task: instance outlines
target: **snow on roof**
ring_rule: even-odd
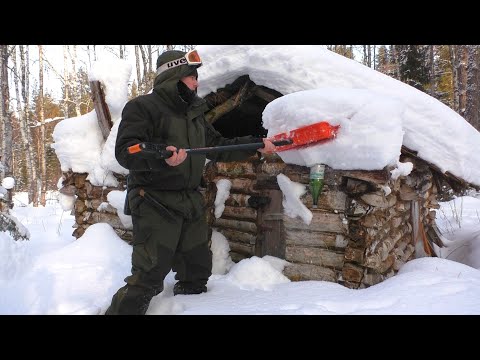
[[[291,150],[278,153],[286,163],[308,166],[317,163],[324,163],[335,169],[352,169],[372,170],[381,169],[388,165],[399,166],[399,158],[402,145],[418,152],[418,156],[435,165],[444,172],[448,171],[471,184],[480,185],[480,158],[476,152],[480,145],[480,133],[456,112],[432,97],[408,85],[317,45],[202,45],[197,47],[204,63],[199,69],[199,96],[205,96],[247,74],[254,83],[276,90],[284,95],[268,104],[263,113],[263,125],[268,131],[269,136],[321,121],[341,126],[337,138],[330,142],[298,150]],[[113,185],[116,181],[109,172],[128,173],[115,161],[113,149],[121,111],[126,101],[126,88],[132,70],[119,60],[114,64],[93,65],[89,79],[109,78],[105,85],[108,106],[116,110],[111,114],[115,125],[105,144],[98,136],[100,129],[90,117],[96,118],[93,112],[82,117],[64,120],[57,125],[54,132],[54,147],[61,164],[63,171],[88,172],[90,181],[95,185]],[[87,129],[71,131],[70,127],[78,126],[81,120]],[[120,90],[122,95],[108,97],[112,93]]]

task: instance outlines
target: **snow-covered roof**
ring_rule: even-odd
[[[402,166],[399,162],[402,144],[418,153],[419,157],[437,166],[441,171],[450,173],[472,184],[480,186],[480,158],[476,151],[480,146],[480,133],[456,112],[432,97],[412,87],[354,61],[315,45],[202,45],[197,47],[204,64],[198,69],[200,86],[197,94],[204,96],[236,80],[239,76],[248,75],[254,83],[276,90],[284,95],[268,104],[263,113],[263,125],[268,131],[269,136],[321,121],[327,121],[334,125],[340,125],[340,130],[336,139],[328,143],[278,153],[286,163],[308,166],[317,163],[323,163],[335,169],[354,169],[371,170],[382,169],[386,166]],[[116,180],[108,172],[127,172],[115,162],[113,148],[122,108],[126,100],[126,92],[121,96],[108,96],[113,92],[126,88],[131,69],[119,61],[114,64],[95,65],[91,73],[95,79],[102,80],[102,76],[109,78],[106,88],[107,103],[116,110],[111,114],[114,126],[106,144],[99,135],[86,133],[101,131],[95,124],[95,113],[86,114],[79,118],[63,120],[54,130],[54,146],[64,171],[71,169],[78,172],[88,171],[91,183],[109,185]],[[82,129],[71,130],[67,128],[81,126],[80,121],[86,126]]]

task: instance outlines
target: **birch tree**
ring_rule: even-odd
[[[63,45],[63,62],[64,66],[63,73],[64,82],[63,97],[63,107],[64,117],[67,118],[69,117],[70,89],[69,75],[68,64],[68,45]]]
[[[38,44],[39,56],[39,110],[40,132],[40,136],[38,149],[38,153],[41,172],[40,186],[41,190],[40,197],[40,204],[44,206],[46,205],[46,183],[47,185],[46,176],[46,162],[45,139],[45,121],[44,117],[43,96],[43,46]]]
[[[80,91],[79,87],[80,87],[78,79],[78,76],[76,68],[77,66],[77,45],[73,45],[73,57],[70,53],[71,57],[72,67],[72,82],[73,86],[72,91],[73,96],[72,96],[74,103],[75,108],[75,112],[77,117],[81,115],[80,104]]]
[[[36,179],[38,178],[37,173],[37,168],[36,160],[34,153],[32,134],[30,124],[30,95],[29,80],[30,76],[29,63],[29,46],[19,45],[20,58],[21,84],[22,99],[23,99],[24,116],[23,127],[25,132],[27,143],[26,153],[27,159],[27,164],[31,172],[30,185],[29,183],[28,196],[29,202],[34,202],[34,205],[38,205],[38,194],[40,189],[38,188]]]
[[[137,78],[137,86],[139,94],[143,94],[150,90],[153,85],[153,81],[155,77],[155,73],[153,69],[153,50],[151,45],[135,45],[136,74]]]
[[[0,102],[1,106],[2,128],[2,160],[5,176],[10,176],[14,173],[12,169],[13,149],[12,143],[13,137],[13,133],[10,106],[10,97],[9,92],[8,75],[9,45],[0,45],[0,71],[1,77],[0,81],[1,93],[1,100]]]
[[[455,106],[454,110],[458,112],[462,116],[464,116],[466,107],[466,57],[467,53],[465,45],[454,45],[453,48],[453,59],[452,63],[454,70],[454,82],[453,86],[454,90],[455,102],[454,101]]]
[[[148,63],[148,72],[151,73],[153,72],[153,56],[152,47],[151,45],[147,45]]]
[[[144,87],[146,87],[148,76],[148,69],[147,58],[144,47],[141,45],[139,45],[139,48],[142,60],[143,78],[143,83]]]
[[[142,89],[143,79],[142,75],[141,74],[141,67],[139,55],[139,49],[140,45],[136,45],[134,46],[135,52],[136,65],[137,85],[137,89],[139,93],[143,93]]]
[[[25,69],[18,68],[16,51],[14,46],[14,50],[12,54],[13,64],[12,70],[14,74],[15,92],[20,134],[21,138],[22,150],[19,154],[23,154],[24,158],[27,177],[26,184],[28,191],[28,204],[33,201],[34,188],[33,184],[35,184],[36,174],[34,163],[32,159],[33,157],[31,144],[32,140],[30,129],[28,125],[27,118],[25,110],[25,106],[22,102],[22,98],[20,96],[20,91],[24,92],[23,74],[25,73]],[[23,46],[19,46],[20,59],[22,58]],[[26,64],[21,61],[21,66]]]

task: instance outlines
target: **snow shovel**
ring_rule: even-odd
[[[281,133],[269,138],[272,142],[288,139],[291,139],[293,143],[282,146],[277,145],[276,152],[297,148],[305,147],[311,145],[321,143],[335,138],[340,127],[340,125],[334,126],[324,121],[322,122],[316,123],[291,130],[287,132]]]
[[[300,147],[303,147],[335,138],[340,125],[333,126],[326,122],[320,122],[275,135],[269,139],[276,147],[277,152]],[[253,143],[207,147],[186,149],[187,154],[205,154],[215,152],[219,152],[241,150],[253,150],[265,147],[261,137],[258,142]],[[164,145],[143,142],[129,147],[127,151],[131,154],[142,152],[153,153],[160,159],[166,159],[172,156],[173,152],[165,149]]]

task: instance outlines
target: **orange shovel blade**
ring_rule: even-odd
[[[327,122],[323,121],[288,131],[288,132],[278,134],[270,138],[271,141],[283,140],[288,139],[292,139],[293,143],[288,145],[276,147],[276,152],[288,150],[295,148],[301,147],[335,138],[339,129],[340,125],[332,126]]]

